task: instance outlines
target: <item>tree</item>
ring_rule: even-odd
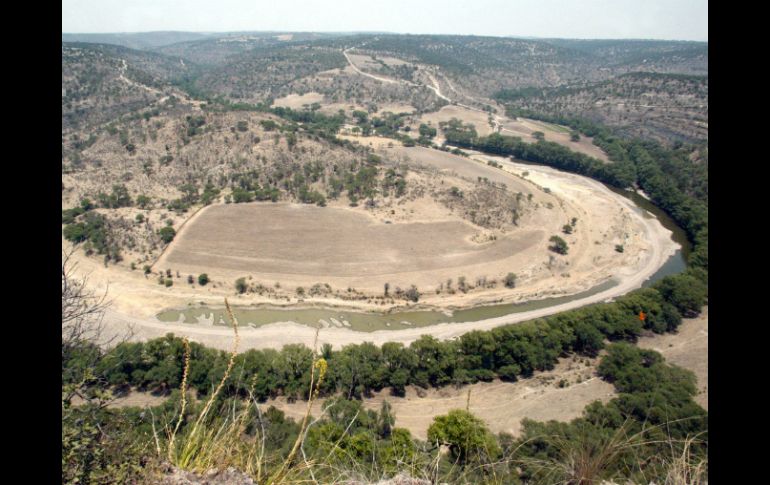
[[[170,226],[166,226],[159,230],[158,233],[162,241],[166,244],[170,243],[174,239],[176,232],[174,228]]]
[[[451,381],[451,377],[457,365],[457,355],[451,343],[444,343],[429,335],[423,335],[411,344],[409,348],[416,356],[416,361],[412,368],[413,383],[425,387],[431,385],[435,387],[447,384]]]
[[[404,295],[407,299],[411,301],[416,302],[419,300],[420,294],[416,286],[412,285],[409,289],[405,291]]]
[[[147,196],[142,194],[142,195],[137,196],[136,201],[137,205],[142,209],[146,209],[150,206],[151,202],[151,198]]]
[[[517,277],[514,273],[508,273],[504,279],[504,283],[506,287],[510,288],[514,288]]]
[[[84,223],[76,223],[74,224],[70,224],[66,226],[63,231],[63,234],[66,239],[74,243],[79,243],[84,241],[87,239],[87,235]]]
[[[185,203],[190,204],[195,203],[198,199],[198,187],[193,183],[186,183],[178,189],[184,194],[182,199]]]
[[[248,288],[248,285],[245,278],[242,277],[237,279],[235,283],[235,287],[238,293],[242,294],[245,293]]]
[[[562,228],[562,232],[565,234],[572,234],[572,226],[569,224],[565,224]]]
[[[464,465],[471,461],[483,463],[500,455],[501,450],[495,438],[483,422],[468,411],[456,409],[445,415],[435,417],[428,431],[428,442],[448,445],[451,453],[458,462]]]
[[[207,274],[205,273],[198,275],[198,281],[199,285],[204,286],[209,282],[209,278]]]
[[[379,436],[384,439],[390,438],[393,426],[395,423],[395,418],[392,413],[391,406],[387,400],[383,400],[383,402],[379,413],[377,427]]]
[[[353,117],[356,118],[357,122],[359,125],[367,122],[368,118],[368,114],[366,111],[358,110],[354,110],[352,113]]]
[[[568,252],[568,247],[567,243],[563,239],[558,236],[554,235],[548,240],[553,243],[553,244],[547,248],[559,254],[566,255]]]
[[[458,289],[464,293],[465,293],[469,290],[468,289],[465,276],[459,276],[458,279],[457,283]]]
[[[99,296],[87,288],[87,282],[86,278],[78,279],[73,276],[74,263],[70,263],[71,251],[62,253],[62,361],[64,367],[66,359],[81,346],[98,340],[102,333],[102,321],[103,315],[110,302],[106,299],[106,294]]]
[[[698,314],[707,297],[708,288],[704,282],[694,277],[687,274],[680,274],[682,275],[668,276],[660,281],[656,287],[661,294],[665,299],[676,307],[683,316],[694,316]]]
[[[436,128],[432,127],[429,126],[423,123],[424,124],[420,124],[419,129],[419,134],[423,137],[428,138],[432,138],[436,136],[437,132]]]

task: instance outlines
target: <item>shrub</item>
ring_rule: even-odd
[[[209,278],[207,274],[203,273],[198,276],[198,281],[199,285],[204,286],[209,282]]]
[[[166,244],[170,243],[174,239],[176,232],[174,228],[170,226],[166,226],[159,230],[158,233],[162,241]]]
[[[551,250],[559,254],[566,255],[568,252],[568,247],[567,243],[563,239],[558,236],[554,235],[548,240],[553,243],[549,248]]]
[[[243,277],[236,280],[235,285],[236,291],[241,294],[245,293],[248,288],[245,278],[244,279]]]
[[[505,276],[504,280],[504,283],[506,287],[510,288],[514,288],[517,277],[514,273],[509,273]]]
[[[446,415],[436,417],[428,430],[428,441],[434,443],[447,444],[454,458],[463,464],[469,461],[476,461],[485,462],[498,456],[502,452],[493,435],[481,420],[465,410],[456,409],[451,411]]]
[[[165,279],[164,283],[166,287],[171,287],[173,284],[173,280],[170,278],[166,278],[168,279]]]

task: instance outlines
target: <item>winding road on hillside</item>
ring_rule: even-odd
[[[383,82],[391,84],[402,84],[413,87],[425,87],[433,91],[437,97],[449,103],[469,110],[486,113],[492,117],[491,121],[495,132],[509,131],[515,133],[504,128],[502,124],[503,118],[500,116],[481,109],[454,101],[440,91],[440,84],[433,74],[429,72],[426,73],[430,80],[432,85],[410,82],[412,81],[397,79],[399,80],[374,75],[363,71],[355,65],[349,57],[348,52],[356,48],[362,47],[366,44],[361,44],[360,46],[347,48],[343,50],[343,54],[351,68],[360,75]],[[444,80],[455,93],[459,93],[444,75]]]

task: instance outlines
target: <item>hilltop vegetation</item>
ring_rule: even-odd
[[[526,116],[532,113],[540,113],[555,117],[578,117],[614,128],[617,133],[629,137],[637,137],[666,142],[700,142],[708,140],[708,77],[636,72],[619,76],[603,82],[553,88],[526,88],[514,90],[500,90],[495,96],[500,102],[506,104],[508,116]]]
[[[421,110],[435,110],[443,103],[431,90],[397,83],[382,83],[345,69],[344,49],[355,48],[353,52],[372,56],[374,71],[390,78],[430,85],[434,82],[454,99],[489,110],[497,108],[480,98],[496,96],[513,108],[579,116],[627,129],[628,134],[668,141],[702,139],[707,128],[707,78],[655,75],[659,73],[707,76],[708,65],[707,44],[660,41],[596,41],[538,40],[469,36],[369,34],[341,35],[302,33],[244,33],[212,36],[169,44],[151,37],[144,44],[157,46],[150,50],[136,51],[122,47],[93,44],[62,44],[127,60],[130,72],[126,76],[150,86],[159,86],[158,82],[171,82],[199,98],[223,97],[231,102],[266,103],[291,93],[321,93],[328,103],[407,103]],[[88,58],[87,62],[109,80],[111,76],[99,65],[107,60]],[[116,93],[112,96],[127,101],[143,93]],[[103,81],[99,80],[89,92],[97,92]],[[63,54],[63,68],[73,60]],[[111,41],[125,44],[125,39],[115,38]]]
[[[242,99],[252,102],[258,102],[292,93],[291,85],[295,81],[327,70],[343,68],[346,64],[345,58],[339,50],[318,48],[307,46],[288,46],[253,50],[232,58],[228,64],[213,71],[206,72],[194,82],[194,87],[201,91],[223,95],[236,100]]]

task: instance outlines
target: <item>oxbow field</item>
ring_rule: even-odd
[[[62,35],[62,412],[63,483],[160,483],[237,475],[251,483],[375,483],[402,478],[421,483],[701,483],[708,477],[708,199],[707,42],[530,40],[498,37],[377,34],[272,33],[167,33]],[[631,194],[654,206],[657,216],[636,203]]]

